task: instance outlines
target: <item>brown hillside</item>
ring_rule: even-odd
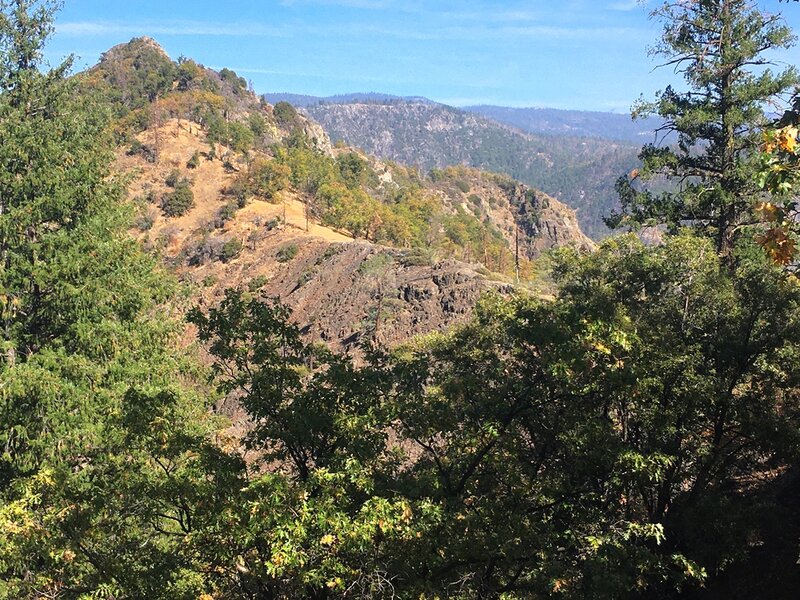
[[[440,329],[467,318],[480,295],[487,290],[511,291],[510,285],[487,279],[476,267],[450,260],[425,265],[413,251],[389,248],[357,240],[312,221],[306,233],[304,206],[293,192],[281,192],[278,204],[254,199],[221,226],[213,225],[219,210],[231,201],[224,193],[237,174],[225,169],[221,161],[203,158],[194,170],[184,166],[194,152],[208,153],[211,148],[204,140],[203,132],[193,124],[171,120],[160,128],[139,134],[140,142],[160,145],[159,161],[153,165],[141,157],[118,153],[118,167],[133,177],[128,194],[142,204],[143,218],[137,235],[146,246],[157,248],[183,280],[193,283],[200,303],[215,304],[226,287],[258,289],[270,296],[278,297],[294,308],[294,317],[310,338],[327,342],[336,349],[350,349],[372,336],[389,346],[415,335]],[[170,190],[164,180],[175,169],[190,180],[196,205],[183,216],[166,217],[148,197],[157,199]],[[223,259],[218,250],[232,240],[238,240],[242,246],[237,255]],[[379,331],[375,334],[375,316],[380,305]],[[285,204],[286,225],[281,224]],[[218,156],[228,150],[216,147]]]

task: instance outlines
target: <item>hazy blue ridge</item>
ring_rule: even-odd
[[[575,137],[596,137],[609,140],[633,142],[642,145],[656,141],[656,129],[663,123],[655,117],[633,120],[629,114],[607,112],[566,110],[547,108],[519,108],[488,105],[462,107],[465,110],[519,128],[526,132],[553,135],[565,135]]]
[[[557,198],[576,209],[579,223],[586,234],[596,239],[609,233],[602,220],[619,204],[614,185],[618,177],[629,172],[639,164],[638,155],[642,144],[575,135],[530,133],[471,112],[431,102],[393,100],[389,102],[349,102],[311,104],[301,109],[322,125],[333,141],[340,140],[381,158],[419,167],[423,170],[461,164],[508,175]]]
[[[409,96],[404,97],[374,92],[361,92],[327,96],[318,96],[288,93],[262,93],[263,99],[272,104],[283,101],[289,103],[298,108],[304,108],[319,104],[377,103],[381,104],[399,102],[416,102],[436,104],[425,97]]]

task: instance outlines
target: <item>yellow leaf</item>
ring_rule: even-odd
[[[797,144],[797,139],[798,129],[792,126],[788,126],[778,131],[778,144],[780,148],[788,152],[794,152]]]
[[[778,207],[773,204],[769,202],[759,202],[755,207],[755,211],[761,215],[765,220],[770,221],[775,221],[778,219],[780,212]]]

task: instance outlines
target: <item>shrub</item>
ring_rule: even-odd
[[[221,249],[220,256],[220,260],[225,263],[237,257],[241,253],[243,246],[242,240],[238,238],[231,238],[224,243]]]
[[[413,248],[400,255],[399,261],[404,267],[419,266],[430,266],[435,262],[432,250],[427,248]]]
[[[155,221],[155,215],[148,211],[138,216],[136,220],[135,225],[140,231],[147,231],[151,229]]]
[[[279,125],[286,126],[295,125],[299,120],[298,114],[295,108],[287,102],[282,101],[275,104],[273,108],[273,113],[275,120]]]
[[[268,200],[273,200],[276,193],[289,187],[290,183],[291,169],[290,167],[272,160],[256,160],[251,166],[247,180],[247,186],[252,194]]]
[[[200,160],[200,152],[196,150],[192,155],[188,161],[187,160],[186,167],[189,169],[195,169],[199,166]]]
[[[181,180],[180,176],[181,176],[179,169],[173,169],[167,176],[165,180],[165,184],[169,187],[176,188]]]
[[[470,186],[466,181],[462,180],[456,180],[455,184],[458,189],[463,193],[468,193],[470,190]]]
[[[141,156],[148,162],[155,162],[156,156],[155,150],[151,147],[134,138],[131,142],[127,152],[128,156]]]
[[[213,222],[213,228],[219,229],[223,227],[225,223],[233,219],[239,207],[237,203],[233,202],[228,202],[218,210]]]
[[[248,284],[248,290],[251,292],[255,292],[261,288],[266,284],[268,280],[266,276],[262,275],[259,275],[250,280]]]
[[[428,176],[431,181],[435,183],[441,181],[444,177],[444,173],[441,169],[437,168],[432,168],[429,173]]]
[[[283,263],[289,262],[291,260],[297,255],[298,251],[298,247],[294,243],[289,245],[285,246],[279,250],[276,256],[278,262]]]
[[[178,183],[173,191],[165,195],[162,200],[161,205],[162,213],[168,217],[174,217],[183,215],[191,209],[194,205],[194,195],[188,182],[184,180]]]

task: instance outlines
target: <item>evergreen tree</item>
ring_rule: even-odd
[[[0,363],[0,598],[83,597],[196,598],[201,590],[179,581],[181,562],[175,545],[192,525],[187,507],[206,479],[195,473],[201,456],[212,457],[216,453],[203,450],[208,429],[201,406],[177,386],[182,358],[173,341],[177,324],[173,319],[155,316],[170,295],[170,283],[127,233],[130,214],[121,199],[121,187],[110,177],[111,151],[104,113],[85,99],[80,102],[68,77],[69,61],[47,71],[42,66],[42,46],[52,28],[53,3],[17,0],[0,4],[0,300],[2,348]]]
[[[717,252],[731,265],[733,249],[744,228],[762,221],[756,207],[757,188],[754,175],[758,167],[757,154],[761,133],[769,121],[764,111],[791,91],[800,80],[794,67],[775,73],[768,68],[770,50],[789,47],[794,38],[779,16],[766,14],[749,0],[693,0],[686,2],[666,2],[651,14],[665,23],[662,37],[652,51],[683,75],[688,89],[681,91],[670,86],[658,95],[654,102],[643,102],[634,111],[634,115],[658,115],[666,121],[661,131],[678,133],[678,142],[675,148],[652,144],[644,147],[640,155],[643,165],[632,178],[624,177],[617,182],[622,208],[607,219],[609,226],[665,224],[672,230],[687,225],[696,227],[714,239]],[[636,184],[635,180],[651,180],[665,176],[677,186],[676,190],[658,193]]]

